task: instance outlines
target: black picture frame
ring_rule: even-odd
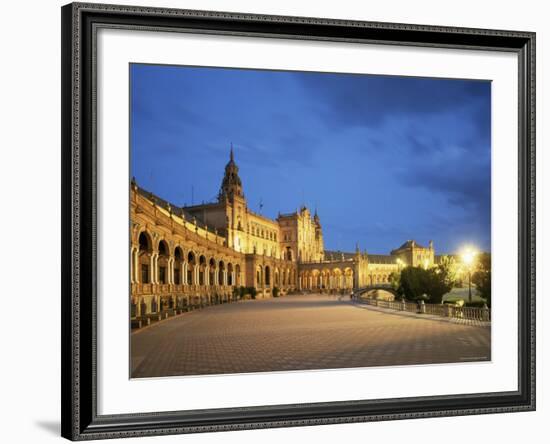
[[[311,425],[524,411],[535,410],[535,33],[529,32],[461,28],[314,18],[274,16],[95,4],[73,3],[62,7],[62,98],[62,436],[72,440],[111,438],[246,429]],[[519,136],[518,140],[519,188],[518,349],[518,391],[459,395],[300,404],[101,416],[97,414],[96,347],[96,180],[97,174],[95,124],[95,38],[98,27],[191,32],[362,43],[368,43],[511,52],[517,54],[519,69]]]

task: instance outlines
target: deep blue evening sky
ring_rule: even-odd
[[[318,209],[324,233],[326,249],[354,250],[356,242],[370,253],[388,253],[409,238],[426,245],[433,238],[437,253],[453,253],[465,244],[473,244],[484,250],[490,250],[491,120],[490,116],[491,82],[419,78],[210,68],[177,67],[133,64],[131,68],[131,173],[141,186],[178,205],[191,204],[193,186],[194,202],[213,201],[218,192],[232,141],[249,207],[258,213],[261,200],[264,215],[275,218],[278,212],[291,212],[302,204]]]

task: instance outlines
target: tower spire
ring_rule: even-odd
[[[231,199],[235,196],[243,197],[242,184],[241,180],[238,173],[239,169],[234,160],[234,156],[233,145],[231,141],[230,148],[230,159],[225,168],[225,172],[220,189],[218,200],[221,201],[227,199]]]

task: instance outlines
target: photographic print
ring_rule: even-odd
[[[491,361],[491,82],[486,80],[429,78],[342,73],[284,71],[233,68],[130,64],[130,206],[129,210],[130,268],[130,378],[229,374]]]
[[[114,438],[529,411],[536,409],[535,312],[535,169],[536,74],[535,33],[515,30],[436,26],[334,19],[75,3],[62,7],[61,122],[62,168],[61,364],[62,436],[73,440]]]

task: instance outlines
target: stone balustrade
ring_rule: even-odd
[[[491,322],[491,313],[488,307],[479,308],[477,307],[462,307],[451,304],[426,304],[423,300],[418,303],[402,301],[389,301],[366,298],[356,295],[355,300],[368,305],[399,311],[403,311],[437,316],[451,318],[484,322]]]

